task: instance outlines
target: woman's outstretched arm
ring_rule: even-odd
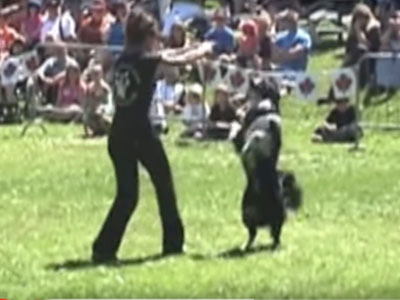
[[[169,65],[176,66],[182,66],[193,63],[198,60],[212,53],[214,43],[209,42],[205,42],[195,46],[176,50],[166,49],[160,51],[161,59],[162,63]]]

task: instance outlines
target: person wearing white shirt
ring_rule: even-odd
[[[179,80],[180,77],[179,70],[173,67],[168,67],[163,69],[163,79],[157,80],[154,96],[156,98],[162,103],[167,113],[172,112],[178,113],[181,112],[180,100],[184,91],[184,86]]]
[[[40,39],[43,43],[49,35],[55,40],[70,40],[76,38],[76,24],[69,10],[61,13],[61,6],[59,0],[50,0],[47,4],[46,14],[41,31]]]
[[[182,133],[182,137],[200,137],[209,113],[209,108],[207,104],[203,98],[203,88],[200,84],[196,83],[189,87],[187,94],[187,101],[182,114],[182,121],[186,128],[184,132]]]

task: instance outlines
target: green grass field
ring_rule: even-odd
[[[80,127],[48,125],[49,134],[45,136],[35,127],[23,140],[18,136],[21,126],[0,127],[0,241],[0,298],[20,300],[54,298],[201,298],[398,298],[400,294],[400,207],[399,203],[400,183],[400,150],[399,133],[368,132],[363,142],[366,151],[350,152],[347,145],[314,145],[309,142],[312,130],[323,118],[327,109],[285,98],[283,107],[284,123],[284,143],[281,166],[295,171],[305,190],[305,202],[301,212],[290,218],[283,231],[281,250],[277,252],[257,251],[246,256],[221,256],[242,245],[248,235],[240,221],[240,201],[245,182],[239,161],[229,143],[190,143],[184,147],[176,144],[178,130],[174,129],[165,142],[174,173],[180,208],[186,228],[186,256],[160,259],[155,256],[160,252],[160,228],[154,192],[146,173],[141,173],[141,194],[138,209],[130,224],[119,254],[121,265],[112,267],[90,265],[91,244],[100,227],[112,201],[115,186],[112,168],[106,150],[106,140],[82,140]],[[331,54],[319,54],[313,56],[312,69],[317,70],[338,65]],[[257,246],[270,244],[269,234],[262,232],[258,237]]]

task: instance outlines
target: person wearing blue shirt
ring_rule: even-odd
[[[123,46],[125,38],[124,29],[124,21],[126,17],[128,11],[127,6],[124,0],[115,0],[112,4],[112,12],[115,17],[115,21],[110,27],[108,36],[107,40],[107,44],[111,46]],[[112,51],[113,54],[117,54],[121,51]]]
[[[214,49],[214,53],[218,55],[225,54],[230,54],[234,51],[235,45],[235,37],[232,29],[230,29],[226,24],[227,18],[223,10],[219,9],[214,13],[213,19],[215,24],[205,35],[205,39],[210,41],[214,41],[215,43]]]
[[[299,16],[298,13],[293,10],[285,10],[278,18],[280,23],[280,29],[284,30],[278,33],[275,39],[273,47],[273,61],[278,65],[278,69],[289,71],[305,71],[307,68],[308,58],[312,45],[311,37],[306,31],[298,27],[298,20]]]

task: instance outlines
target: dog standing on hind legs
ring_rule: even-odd
[[[301,206],[302,200],[302,191],[297,182],[294,174],[286,171],[280,171],[277,167],[281,145],[281,118],[274,105],[268,100],[264,100],[258,104],[249,111],[247,116],[253,115],[248,120],[247,126],[242,129],[239,134],[234,140],[235,146],[240,155],[247,179],[247,185],[242,200],[242,220],[248,231],[249,237],[243,250],[249,251],[254,242],[259,227],[269,227],[273,241],[272,249],[276,249],[280,244],[281,229],[286,219],[286,213],[288,209],[296,210]]]
[[[281,195],[277,165],[281,144],[281,135],[280,116],[276,113],[267,113],[256,117],[252,122],[244,134],[244,143],[240,153],[247,179],[247,186],[244,193],[242,201],[242,217],[244,225],[247,227],[249,235],[245,250],[250,249],[256,237],[258,227],[269,226],[273,240],[273,249],[276,249],[280,243],[280,235],[282,226],[286,217],[284,206]]]

